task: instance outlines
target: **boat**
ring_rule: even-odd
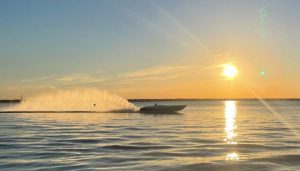
[[[175,113],[179,111],[184,109],[187,106],[185,105],[159,105],[155,104],[154,106],[147,106],[140,108],[140,113],[147,113],[160,114],[164,114]]]

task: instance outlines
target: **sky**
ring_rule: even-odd
[[[300,98],[300,53],[299,49],[300,41],[300,1],[296,0],[234,0],[228,1],[216,0],[87,0],[0,0],[0,99],[25,97],[47,92],[63,89],[84,88],[96,87],[119,95],[126,98]],[[230,63],[238,68],[238,76],[230,80],[222,76],[223,65]]]

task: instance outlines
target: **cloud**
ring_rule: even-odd
[[[158,76],[160,77],[168,75],[173,76],[171,75],[175,76],[179,73],[183,71],[184,71],[190,67],[184,66],[160,66],[158,67],[149,68],[137,71],[129,72],[121,75],[121,78],[125,78],[129,79],[136,78],[147,78],[145,77],[152,78],[158,78],[153,76]]]
[[[34,82],[38,82],[50,80],[55,78],[58,76],[46,76],[42,77],[35,78],[25,79],[21,81],[23,82],[28,82],[26,83]]]
[[[101,78],[97,72],[92,74],[80,73],[67,75],[55,76],[47,76],[22,80],[23,83],[30,84],[54,85],[58,86],[79,85],[85,85],[92,84],[101,83],[109,85],[131,84],[138,83],[141,81],[146,82],[151,82],[166,81],[171,79],[175,79],[183,75],[187,74],[187,72],[191,71],[192,67],[190,66],[156,66],[154,67],[148,68],[129,72],[115,75],[111,75],[105,78]]]
[[[58,76],[49,76],[34,78],[22,80],[21,82],[33,84],[72,84],[82,84],[97,83],[105,81],[105,79],[98,78],[94,76],[92,76],[88,74],[70,74],[72,75]]]
[[[63,76],[61,77],[53,79],[58,83],[67,84],[81,84],[96,83],[105,81],[105,79],[102,79],[91,76],[87,74],[75,74],[71,75]]]

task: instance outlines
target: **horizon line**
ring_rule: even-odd
[[[244,101],[251,100],[259,100],[261,99],[253,98],[128,98],[127,101],[131,102],[148,101],[212,101],[217,100],[221,101],[230,100],[239,100],[241,101],[246,100]],[[15,99],[0,99],[0,103],[19,103],[23,101],[22,99],[17,99],[17,98]],[[260,100],[300,100],[300,98],[263,98]]]
[[[130,98],[126,100],[130,101],[128,102],[143,101],[202,101],[225,100],[260,100],[256,98]],[[262,98],[262,100],[300,100],[300,98]]]

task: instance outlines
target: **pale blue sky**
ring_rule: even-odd
[[[252,83],[257,84],[257,79],[250,74],[261,68],[267,69],[268,73],[274,73],[265,87],[273,85],[277,77],[288,82],[287,85],[275,85],[280,87],[289,86],[294,90],[299,84],[300,46],[300,1],[296,0],[246,0],[233,0],[229,1],[215,0],[110,0],[0,0],[0,61],[1,83],[0,98],[13,97],[25,91],[29,94],[41,90],[54,88],[84,86],[98,87],[104,89],[108,89],[127,97],[143,97],[148,95],[140,92],[151,90],[151,86],[146,88],[143,84],[157,84],[166,86],[188,82],[198,82],[218,79],[212,75],[216,72],[208,72],[209,77],[200,73],[194,78],[194,72],[213,65],[229,62],[234,62],[238,67],[249,63],[245,70],[245,74]],[[144,81],[142,72],[153,72],[150,80]],[[290,97],[291,93],[282,92],[278,97]],[[181,75],[183,68],[188,68],[193,71]],[[160,92],[155,92],[150,97],[160,97]],[[184,86],[175,90],[185,91]],[[170,79],[159,78],[168,75]],[[299,90],[295,96],[300,96]],[[200,92],[196,97],[202,97]]]

